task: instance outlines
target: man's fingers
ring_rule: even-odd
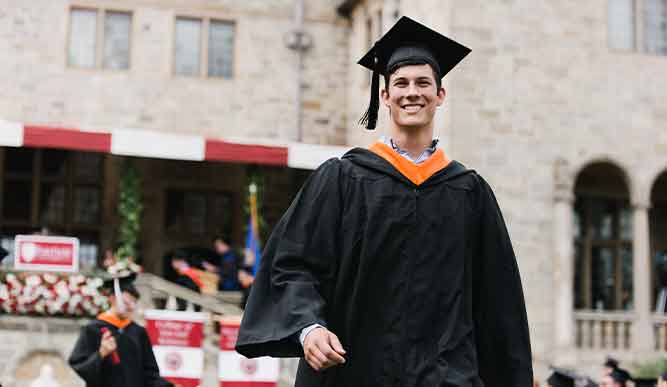
[[[312,349],[311,354],[320,364],[322,366],[326,366],[326,365],[329,361],[329,360],[325,353],[321,351],[321,349],[317,347],[316,347]]]
[[[345,359],[332,348],[328,341],[322,341],[318,343],[318,348],[323,355],[326,356],[327,361],[336,364],[341,364],[345,362]]]
[[[331,346],[337,353],[341,355],[345,355],[346,352],[343,347],[336,335],[329,331],[329,335],[328,335]]]

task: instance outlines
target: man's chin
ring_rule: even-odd
[[[405,130],[415,131],[420,129],[426,126],[428,124],[423,120],[401,120],[397,122],[397,126]]]

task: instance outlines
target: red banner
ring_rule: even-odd
[[[195,387],[200,385],[204,364],[204,355],[202,347],[204,323],[206,317],[205,313],[182,312],[162,310],[149,310],[145,312],[146,327],[160,371],[160,375],[173,383],[178,387]]]
[[[44,271],[69,272],[77,272],[79,264],[78,254],[79,246],[79,242],[77,238],[34,235],[16,235],[14,243],[14,269],[19,270]]]
[[[221,318],[220,345],[221,350],[219,356],[219,378],[221,387],[276,387],[278,381],[280,368],[278,359],[266,357],[251,359],[246,358],[238,353],[234,350],[238,334],[240,323],[240,317]]]

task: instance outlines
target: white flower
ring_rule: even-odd
[[[58,276],[50,273],[47,273],[43,275],[43,277],[44,281],[52,285],[56,283],[58,280],[59,279]]]

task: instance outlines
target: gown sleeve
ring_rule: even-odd
[[[480,207],[480,229],[479,252],[475,262],[473,294],[473,308],[479,370],[480,376],[486,386],[529,387],[533,386],[532,359],[528,324],[524,298],[517,262],[504,220],[494,194],[488,184],[481,177]]]
[[[100,334],[89,326],[84,326],[71,354],[69,358],[69,364],[73,369],[85,382],[87,387],[93,387],[102,386],[101,377],[103,360],[99,354]]]
[[[160,376],[159,369],[154,354],[150,340],[146,332],[143,328],[141,331],[141,343],[143,354],[142,353],[143,365],[143,372],[144,386],[149,387],[173,387],[172,383],[164,379]]]
[[[313,172],[275,228],[264,250],[257,275],[251,290],[241,325],[235,350],[248,357],[266,356],[281,357],[303,357],[303,350],[298,339],[298,333],[304,328],[314,324],[327,325],[325,315],[327,294],[333,280],[339,250],[338,239],[342,206],[341,173],[341,160],[330,159]]]

